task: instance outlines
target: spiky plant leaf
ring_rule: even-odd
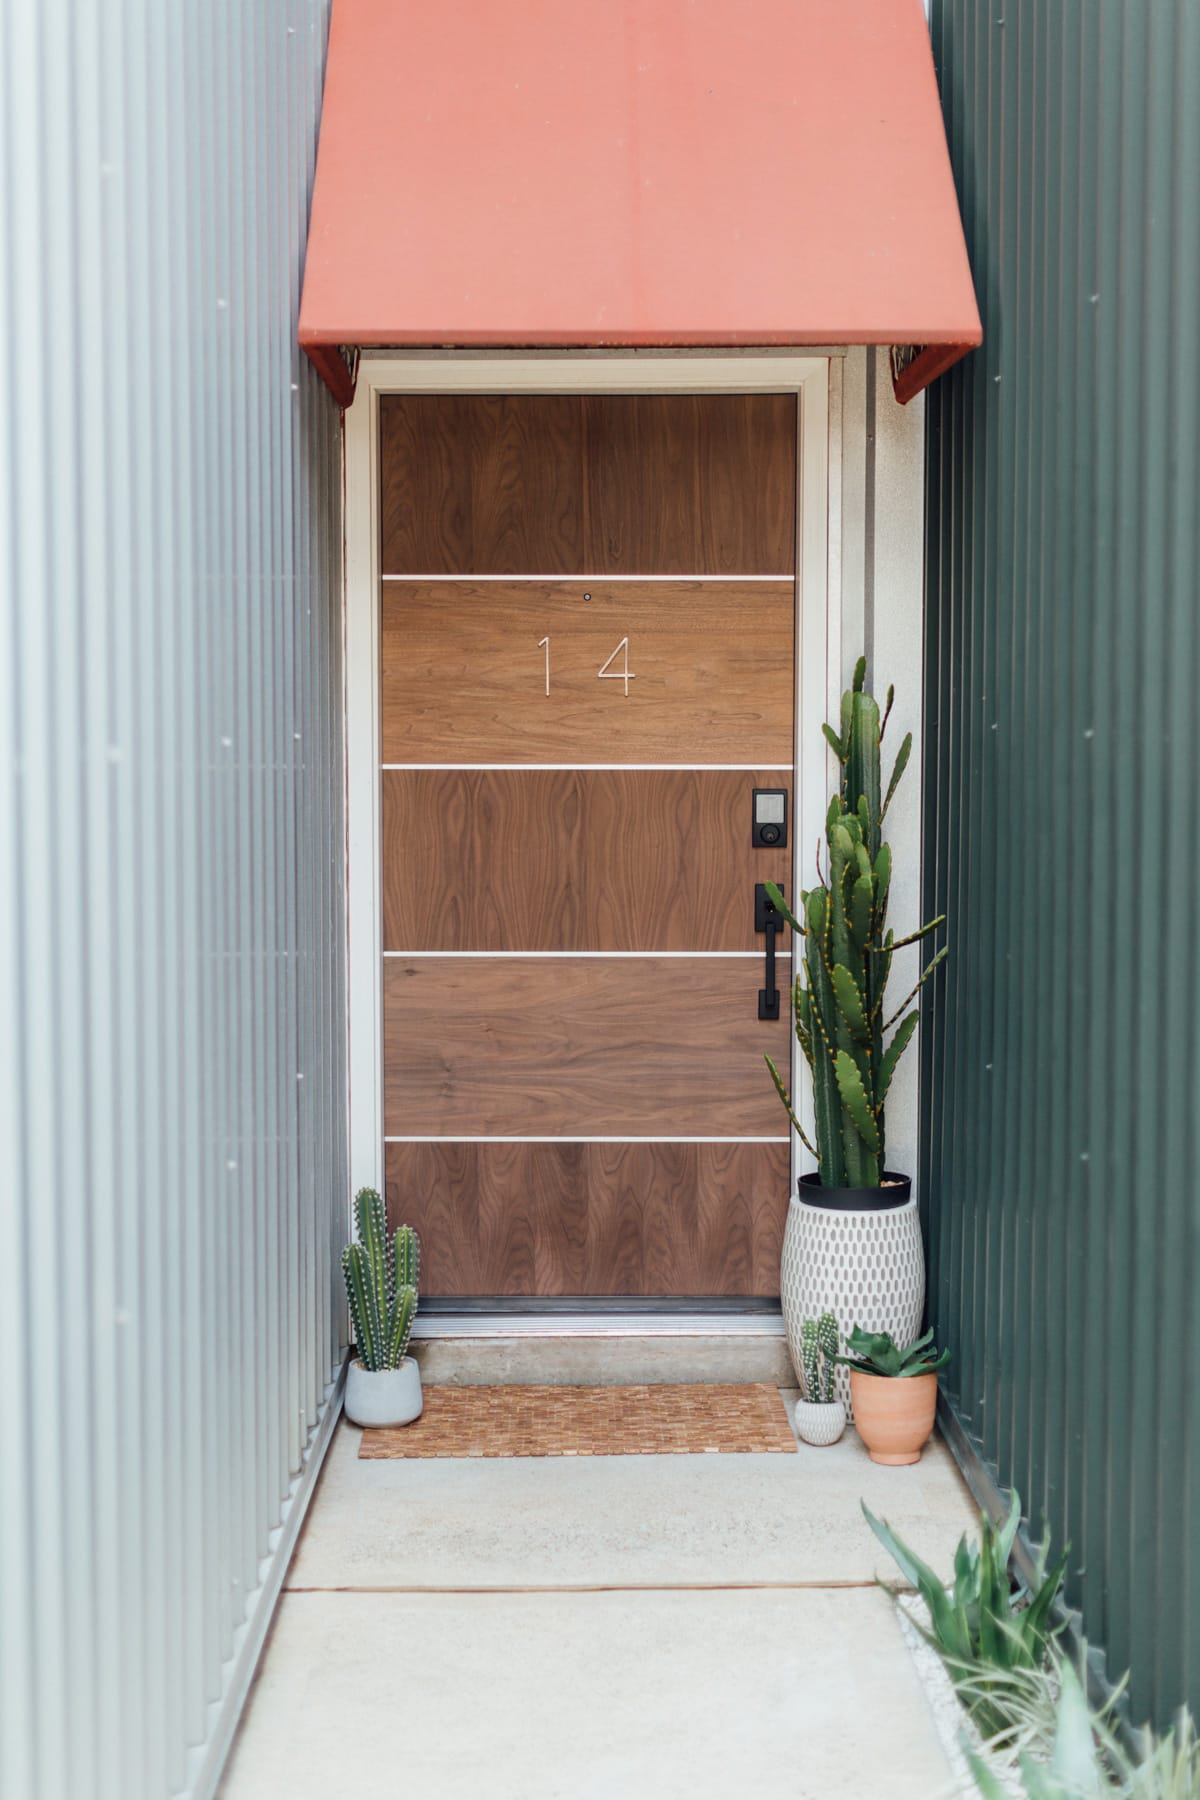
[[[908,732],[903,740],[896,757],[885,800],[882,807],[881,818],[885,817],[894,794],[907,765],[912,749],[912,733]]]
[[[793,1109],[787,1088],[773,1060],[769,1054],[764,1053],[764,1059],[767,1065],[777,1092],[785,1107],[792,1125],[805,1147],[815,1158],[819,1154],[810,1142],[799,1119]]]
[[[855,942],[860,950],[865,945],[870,935],[872,924],[875,889],[873,874],[859,876],[851,891],[850,906],[850,927]]]
[[[886,1099],[896,1067],[914,1032],[918,1021],[918,1014],[913,1012],[901,1022],[882,1059],[877,1084],[877,1103],[881,1108]]]
[[[964,1620],[948,1596],[944,1585],[933,1569],[911,1550],[886,1522],[876,1518],[864,1501],[860,1501],[862,1512],[875,1535],[892,1556],[906,1579],[920,1593],[928,1608],[938,1646],[944,1645],[953,1653],[965,1658],[970,1656],[970,1641]]]
[[[849,970],[838,963],[832,971],[832,981],[839,1008],[854,1036],[862,1040],[869,1040],[870,1030],[862,996]]]
[[[767,897],[770,903],[781,916],[789,927],[803,936],[807,928],[794,914],[788,905],[779,886],[768,880],[764,885]],[[802,904],[808,897],[803,895]]]
[[[842,741],[834,730],[826,723],[822,723],[822,732],[840,762],[845,762],[845,752]]]
[[[835,1075],[842,1102],[859,1135],[870,1150],[878,1152],[880,1145],[878,1126],[870,1107],[858,1066],[847,1051],[839,1048],[835,1060]]]
[[[903,938],[895,939],[886,947],[890,950],[896,950],[918,942],[945,923],[945,915],[940,915],[934,919]]]

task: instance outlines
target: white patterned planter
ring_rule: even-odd
[[[793,1195],[784,1236],[781,1266],[781,1301],[790,1354],[798,1376],[802,1368],[801,1331],[804,1320],[830,1309],[836,1316],[843,1350],[847,1334],[857,1325],[868,1331],[887,1331],[898,1345],[907,1345],[919,1332],[925,1297],[924,1252],[915,1198],[891,1210],[838,1210],[812,1205]],[[835,1397],[843,1402],[851,1418],[849,1371],[840,1365],[835,1374]]]
[[[802,1398],[797,1400],[795,1409],[796,1429],[802,1440],[812,1446],[827,1447],[837,1442],[843,1434],[846,1423],[846,1410],[840,1399],[829,1402],[810,1402]]]

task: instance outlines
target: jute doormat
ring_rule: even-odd
[[[546,1457],[612,1455],[795,1452],[796,1446],[780,1393],[772,1384],[701,1384],[612,1387],[510,1386],[426,1387],[422,1417],[409,1427],[365,1429],[358,1454],[364,1458]]]

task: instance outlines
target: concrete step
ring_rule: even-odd
[[[774,1312],[604,1315],[591,1312],[559,1312],[542,1315],[496,1316],[442,1313],[420,1315],[412,1343],[425,1383],[432,1385],[538,1384],[543,1385],[628,1385],[703,1382],[764,1382],[788,1387],[794,1380],[780,1316]]]

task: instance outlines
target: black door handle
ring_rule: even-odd
[[[776,980],[775,966],[776,936],[783,926],[783,920],[768,897],[765,883],[755,885],[755,932],[765,934],[765,987],[758,991],[758,1019],[763,1020],[777,1020],[780,1016],[780,995]],[[783,884],[778,882],[779,891],[783,893]]]

